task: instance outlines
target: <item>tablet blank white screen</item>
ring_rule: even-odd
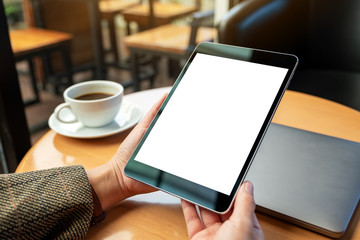
[[[136,156],[135,160],[217,191],[229,195],[245,162],[278,91],[287,73],[288,69],[213,56],[198,53],[189,67],[161,115]]]

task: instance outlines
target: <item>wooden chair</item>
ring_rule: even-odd
[[[158,27],[128,36],[124,40],[125,46],[130,50],[131,62],[132,79],[134,83],[134,88],[137,92],[140,88],[140,80],[148,78],[148,76],[143,76],[143,74],[140,70],[139,60],[139,56],[146,54],[157,57],[167,57],[176,60],[186,59],[195,47],[197,43],[204,41],[213,41],[217,34],[216,29],[211,27],[203,27],[201,26],[203,22],[213,17],[214,11],[210,11],[206,12],[198,12],[193,14],[193,19],[190,25],[180,25],[170,24]],[[170,73],[177,76],[179,68],[176,73]]]
[[[1,49],[0,64],[0,121],[1,125],[0,130],[0,172],[14,172],[18,164],[24,156],[31,146],[29,131],[27,125],[24,109],[24,105],[22,100],[15,64],[13,53],[11,47],[7,22],[4,12],[3,2],[1,0],[0,5],[0,43]]]
[[[73,35],[71,43],[71,59],[73,66],[73,73],[80,72],[86,70],[92,70],[93,74],[92,78],[103,79],[106,75],[104,63],[104,55],[101,29],[101,25],[98,1],[90,1],[76,0],[72,1],[62,0],[53,0],[49,1],[45,0],[23,0],[28,2],[29,7],[27,11],[28,15],[32,15],[34,25],[41,28],[69,33]],[[59,78],[63,76],[63,66],[58,60],[58,56],[52,53],[48,60],[44,61],[44,64],[51,63],[43,68],[47,70],[47,76],[51,75]]]
[[[111,52],[114,54],[114,58],[115,66],[118,66],[119,60],[118,43],[116,35],[115,18],[118,15],[122,13],[122,12],[135,6],[141,4],[142,0],[100,0],[99,2],[99,6],[101,17],[102,20],[106,20],[108,27],[109,32],[110,48],[105,52]],[[129,28],[127,25],[127,35],[129,32]]]

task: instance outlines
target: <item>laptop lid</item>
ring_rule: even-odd
[[[331,237],[340,237],[345,230],[359,201],[360,191],[360,143],[345,140],[272,123],[269,128],[248,173],[246,179],[252,181],[255,187],[255,200],[259,210]]]

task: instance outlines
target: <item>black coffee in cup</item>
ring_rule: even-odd
[[[113,96],[112,94],[104,93],[90,93],[86,94],[79,96],[74,99],[78,100],[96,100],[105,98]]]

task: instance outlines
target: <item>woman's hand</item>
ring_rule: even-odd
[[[155,116],[167,95],[164,95],[151,109],[141,122],[134,128],[120,146],[117,152],[109,162],[98,167],[87,171],[90,182],[98,196],[102,207],[105,210],[127,198],[137,194],[155,191],[155,189],[149,186],[127,177],[124,173],[124,169],[133,152]]]
[[[224,215],[220,215],[205,209],[200,209],[201,219],[199,216],[194,205],[186,201],[182,200],[182,205],[189,236],[192,240],[209,239],[228,240],[237,239],[244,239],[248,240],[259,239],[264,239],[263,233],[255,214],[255,204],[253,196],[253,187],[252,183],[247,181],[243,183],[238,192],[232,210],[228,213]]]

